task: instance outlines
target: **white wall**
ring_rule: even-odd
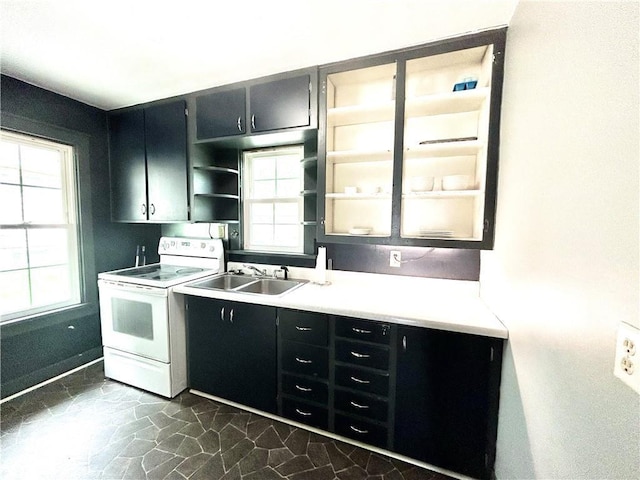
[[[612,374],[616,329],[621,320],[640,327],[639,236],[639,58],[638,54],[639,2],[542,2],[525,0],[519,3],[509,28],[506,57],[496,241],[494,251],[482,252],[481,296],[511,332],[503,372],[496,465],[498,479],[549,478],[640,479],[640,397]]]

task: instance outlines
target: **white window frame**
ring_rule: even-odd
[[[286,155],[297,155],[300,162],[304,157],[304,145],[299,145],[276,147],[247,151],[243,152],[242,186],[243,198],[243,239],[244,249],[249,251],[303,254],[304,244],[304,229],[303,225],[304,207],[302,192],[303,174],[301,166],[298,170],[298,179],[299,183],[297,196],[287,197],[281,196],[256,198],[253,191],[254,180],[252,175],[251,162],[267,157],[274,157]],[[297,244],[293,246],[286,246],[271,244],[266,245],[253,239],[251,235],[251,207],[258,203],[275,205],[277,203],[296,203],[298,212],[297,225]],[[274,217],[273,228],[277,228],[278,224]],[[278,177],[277,171],[275,177],[277,183]]]
[[[58,152],[61,159],[61,173],[64,208],[62,222],[49,224],[45,223],[22,222],[18,223],[5,223],[0,225],[0,230],[22,230],[28,239],[28,231],[34,231],[38,229],[63,229],[67,231],[67,262],[59,265],[66,265],[69,272],[69,297],[45,304],[34,305],[32,297],[31,271],[39,267],[30,264],[28,259],[26,268],[20,268],[15,270],[27,270],[29,277],[29,294],[31,307],[12,311],[0,310],[0,322],[4,323],[21,320],[36,315],[56,311],[63,308],[82,304],[83,299],[82,276],[80,256],[79,204],[77,182],[75,173],[77,169],[75,152],[72,146],[62,143],[52,141],[29,135],[1,130],[0,134],[2,141],[22,145],[50,149]],[[21,204],[19,208],[23,208],[24,198],[22,194],[23,182],[21,177],[19,182],[21,193]],[[3,184],[17,184],[0,181]],[[27,253],[30,247],[27,242]],[[0,270],[4,270],[1,264]]]

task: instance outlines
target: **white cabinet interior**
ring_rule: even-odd
[[[492,78],[494,55],[493,45],[489,44],[435,55],[401,58],[386,64],[326,74],[326,140],[324,218],[324,235],[361,235],[410,239],[442,239],[482,241],[485,227],[485,200]],[[400,162],[401,177],[396,174],[398,167],[394,162]],[[394,211],[401,212],[398,219],[393,219]],[[401,152],[394,152],[394,146],[403,148]],[[400,203],[399,209],[393,207],[395,201]]]

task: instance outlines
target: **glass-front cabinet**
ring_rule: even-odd
[[[438,246],[492,249],[495,209],[499,138],[499,124],[506,29],[500,29],[438,42],[424,46],[326,66],[321,69],[319,167],[319,195],[325,195],[319,203],[319,241],[339,243],[372,243],[396,245]]]

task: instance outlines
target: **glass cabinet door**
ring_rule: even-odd
[[[493,49],[492,44],[406,61],[405,92],[404,144],[402,170],[402,192],[400,233],[402,238],[447,239],[478,241],[483,240],[485,188]]]
[[[340,72],[327,75],[326,84],[326,180],[324,234],[329,235],[346,235],[387,237],[391,235],[394,131],[395,121],[395,92],[396,64],[392,63],[354,70]]]

